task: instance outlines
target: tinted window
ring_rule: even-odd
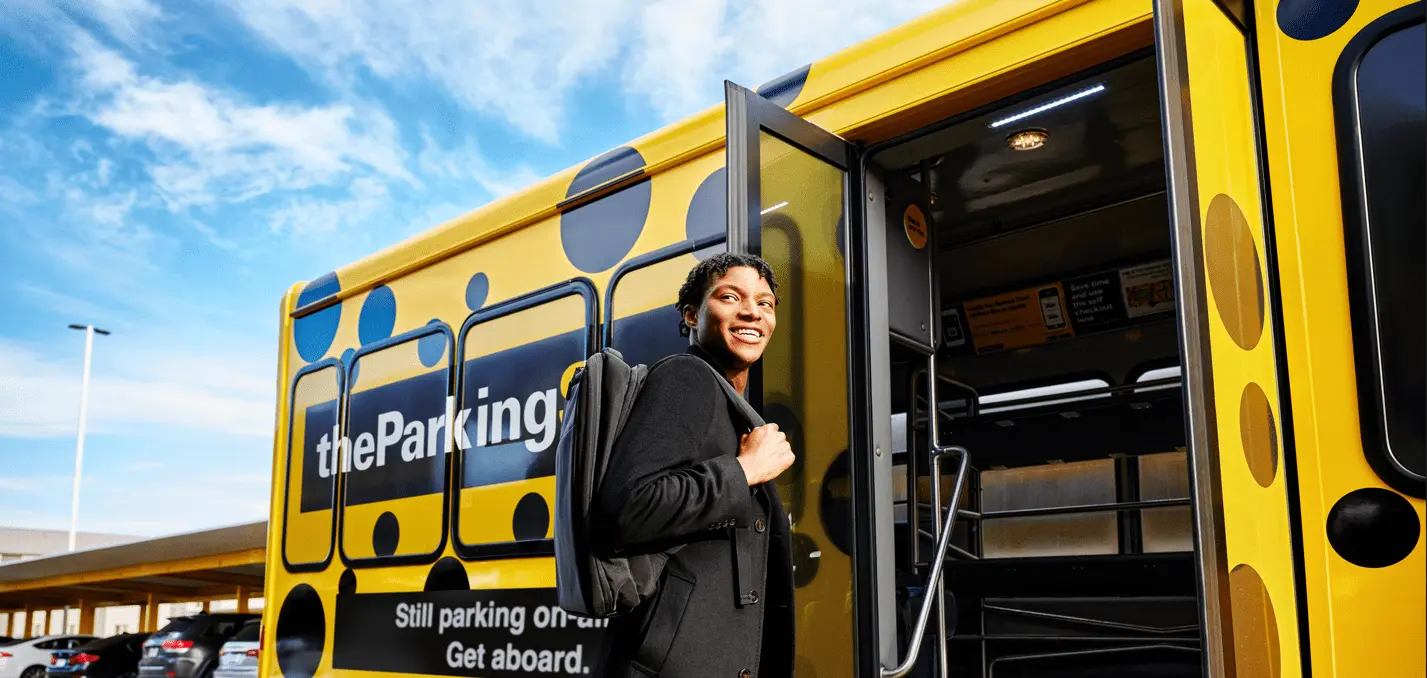
[[[33,646],[37,649],[46,650],[51,650],[58,649],[58,641],[54,640],[50,640],[37,643]]]
[[[255,642],[259,640],[260,632],[260,624],[245,624],[235,636],[232,640],[236,641]]]
[[[191,618],[175,618],[155,633],[155,635],[179,634],[187,630],[193,625],[195,620]]]
[[[231,635],[237,626],[237,622],[215,622],[205,631],[204,635],[210,637],[226,637]]]
[[[1349,103],[1356,106],[1357,157],[1347,157],[1346,174],[1355,175],[1353,185],[1345,185],[1345,222],[1353,288],[1354,333],[1358,366],[1361,415],[1365,429],[1365,447],[1379,469],[1396,467],[1420,478],[1427,463],[1427,422],[1421,415],[1427,407],[1427,362],[1423,358],[1427,339],[1427,279],[1424,255],[1427,250],[1427,201],[1423,201],[1427,175],[1424,171],[1424,122],[1427,118],[1427,76],[1424,71],[1426,29],[1421,22],[1386,32],[1361,54]]]

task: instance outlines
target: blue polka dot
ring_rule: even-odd
[[[444,357],[446,348],[446,337],[444,333],[435,333],[422,336],[418,340],[418,356],[424,366],[431,367],[435,365]],[[433,319],[427,323],[427,326],[440,324],[440,319]]]
[[[340,359],[344,366],[350,366],[350,372],[347,376],[347,388],[350,390],[356,381],[359,370],[359,364],[355,364],[353,360],[355,356],[355,350],[351,348],[347,348],[342,354]]]
[[[330,348],[336,334],[341,314],[341,304],[337,304],[297,319],[294,324],[294,341],[300,357],[307,362],[313,362],[322,358]],[[299,295],[296,305],[300,308],[338,294],[342,288],[334,272],[328,273],[309,282]]]
[[[1276,12],[1276,19],[1281,31],[1293,39],[1304,41],[1316,40],[1332,34],[1342,27],[1350,20],[1358,5],[1359,0],[1280,0]]]
[[[610,269],[617,264],[630,252],[642,231],[649,212],[652,190],[651,181],[643,180],[633,185],[562,214],[560,220],[562,246],[568,260],[578,269],[587,273],[596,273]],[[598,157],[579,171],[567,191],[567,198],[643,167],[646,161],[633,148],[623,147]]]
[[[726,219],[727,209],[727,179],[726,168],[721,167],[709,175],[697,188],[690,202],[686,218],[686,239],[693,240],[714,235],[725,233],[727,229]],[[701,261],[718,252],[726,250],[726,245],[716,245],[696,252],[694,256]]]
[[[778,77],[758,87],[756,91],[759,95],[785,108],[789,107],[797,98],[804,86],[810,71],[810,65],[806,65],[798,69]]]
[[[476,311],[483,307],[487,299],[489,292],[489,282],[487,277],[483,272],[478,272],[471,277],[467,286],[465,296],[467,306],[472,311]]]
[[[379,286],[371,291],[365,300],[360,313],[358,331],[362,346],[390,338],[395,324],[396,306],[394,295],[388,286]]]

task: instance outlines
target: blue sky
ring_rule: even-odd
[[[725,77],[751,87],[943,4],[935,0],[779,0],[752,4],[720,0],[481,0],[184,0],[7,0],[0,9],[0,525],[68,529],[83,342],[70,323],[91,323],[114,332],[95,341],[79,529],[151,536],[265,518],[273,437],[278,304],[289,284],[321,274],[720,101]]]

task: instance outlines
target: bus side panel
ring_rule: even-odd
[[[1417,529],[1409,535],[1384,534],[1385,539],[1403,539],[1410,547],[1398,562],[1368,568],[1352,563],[1327,537],[1356,494],[1366,489],[1391,491],[1366,460],[1360,426],[1353,339],[1345,248],[1345,226],[1335,129],[1341,112],[1334,109],[1332,73],[1350,40],[1378,18],[1410,3],[1399,0],[1363,0],[1357,3],[1311,2],[1255,3],[1266,149],[1270,171],[1279,268],[1298,475],[1303,560],[1312,666],[1314,676],[1424,676],[1424,555],[1420,531],[1424,516],[1424,501],[1395,493],[1416,517]]]

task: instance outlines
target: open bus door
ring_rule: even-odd
[[[1300,657],[1300,604],[1294,554],[1295,483],[1290,431],[1285,429],[1287,398],[1280,379],[1282,339],[1271,241],[1271,214],[1266,205],[1258,85],[1255,76],[1254,18],[1245,3],[1210,0],[1155,0],[1154,12],[1176,281],[1187,418],[1187,431],[1206,676],[1260,675],[1296,676],[1308,673]]]
[[[907,675],[916,657],[910,651],[929,630],[930,596],[924,596],[915,626],[899,636],[894,554],[891,399],[888,365],[888,315],[885,305],[869,301],[887,298],[887,265],[880,238],[868,237],[868,215],[882,209],[882,195],[865,181],[859,148],[743,87],[726,82],[729,251],[757,254],[769,262],[780,285],[777,329],[762,360],[750,373],[748,396],[754,407],[788,434],[796,456],[795,465],[779,479],[779,490],[792,521],[798,675],[887,677]],[[949,527],[941,533],[937,548],[944,552],[950,536]],[[965,452],[959,477],[965,477]],[[932,580],[942,567],[930,568]]]
[[[866,490],[853,482],[868,477],[870,431],[860,424],[868,418],[854,415],[871,407],[866,386],[866,292],[853,282],[861,274],[860,205],[850,199],[857,191],[856,149],[849,143],[735,83],[726,83],[728,251],[756,254],[767,260],[780,284],[776,330],[762,361],[751,370],[747,395],[752,405],[788,434],[796,457],[795,465],[779,479],[779,490],[792,524],[798,674],[847,675],[854,664],[860,669],[854,675],[872,675],[881,642],[868,642],[876,633],[877,611],[865,609],[863,590],[872,584],[858,572],[857,554],[873,543],[867,502],[857,500]]]

